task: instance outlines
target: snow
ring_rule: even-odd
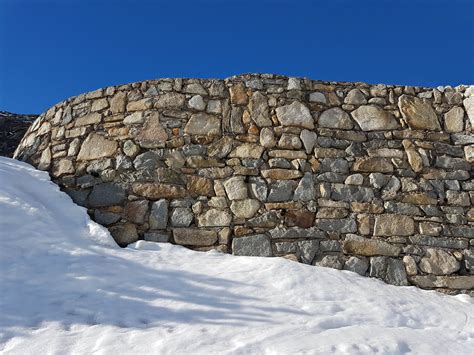
[[[77,206],[49,180],[48,175],[20,162],[0,157],[0,352],[4,354],[51,354],[224,353],[267,354],[296,353],[321,354],[412,353],[471,354],[474,347],[474,301],[467,295],[449,296],[410,287],[396,287],[349,272],[310,266],[278,258],[237,257],[216,252],[195,252],[178,246],[140,241],[124,249],[116,246],[106,229],[91,221],[84,208]]]

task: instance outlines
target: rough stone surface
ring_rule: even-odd
[[[168,200],[162,199],[153,203],[152,206],[149,219],[150,229],[166,229],[168,222]]]
[[[236,238],[234,238],[232,242],[232,250],[234,255],[247,256],[272,256],[272,251],[271,247],[270,240],[267,236],[260,234]]]
[[[325,111],[321,114],[318,120],[318,126],[323,127],[339,129],[352,129],[354,125],[348,113],[337,107],[336,108],[332,108]]]
[[[78,160],[92,160],[111,156],[115,154],[118,146],[117,142],[108,139],[101,135],[95,133],[91,133],[84,141],[80,149],[79,153],[77,157]]]
[[[412,235],[414,232],[414,221],[412,217],[407,216],[403,215],[389,214],[383,214],[385,215],[380,215],[375,218],[374,235],[381,236],[403,236]]]
[[[350,113],[354,119],[358,124],[362,130],[367,131],[385,130],[396,129],[399,127],[399,124],[393,116],[393,115],[379,107],[375,105],[369,105],[365,106],[361,106],[352,112]]]
[[[276,110],[277,117],[280,123],[284,126],[295,126],[310,129],[314,129],[314,123],[313,119],[309,110],[305,105],[298,101],[295,101],[289,105],[278,107]]]
[[[451,255],[447,252],[441,249],[437,249],[429,248],[426,252],[426,256],[421,259],[420,263],[420,267],[421,271],[429,274],[440,275],[447,275],[451,274],[455,272],[460,269],[460,264],[455,257]]]
[[[432,107],[430,103],[426,102],[419,98],[408,95],[403,95],[399,98],[398,105],[401,113],[410,128],[415,129],[437,130],[441,130],[441,129],[436,113]]]

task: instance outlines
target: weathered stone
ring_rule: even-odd
[[[268,179],[281,180],[289,180],[296,179],[302,176],[303,175],[300,171],[296,170],[282,169],[269,169],[267,170],[261,170],[261,174],[264,178]]]
[[[205,109],[206,105],[206,104],[201,95],[194,95],[188,102],[188,104],[190,108],[200,111],[202,111]]]
[[[229,179],[224,182],[224,187],[227,194],[227,197],[231,200],[235,200],[246,199],[248,196],[247,187],[244,181],[244,177],[238,176],[236,176]]]
[[[349,185],[362,185],[364,180],[364,178],[362,174],[352,174],[347,177],[344,183],[344,184]]]
[[[346,254],[351,254],[367,256],[397,256],[401,253],[401,248],[399,247],[380,240],[362,238],[360,239],[346,239],[343,244],[343,252]]]
[[[384,205],[386,212],[414,216],[421,216],[422,214],[421,210],[415,205],[406,203],[388,201],[384,203]]]
[[[401,200],[402,202],[407,203],[422,205],[436,205],[438,202],[436,195],[432,193],[413,193],[409,194],[405,194]]]
[[[102,225],[109,226],[107,225],[113,224],[119,221],[121,217],[120,215],[112,212],[109,212],[96,209],[95,211],[94,209],[94,220],[98,223]]]
[[[301,141],[297,135],[295,135],[287,133],[283,133],[279,140],[278,145],[279,148],[286,149],[297,149],[295,150],[301,149],[302,145]]]
[[[308,157],[307,156],[304,152],[300,151],[288,150],[272,150],[268,152],[269,157],[274,158],[295,159],[305,159]]]
[[[429,274],[442,275],[446,275],[451,274],[459,270],[461,264],[452,255],[445,251],[440,249],[435,249],[429,248],[426,252],[426,256],[421,259],[420,264],[420,269],[424,272]]]
[[[316,142],[317,136],[315,132],[304,129],[304,130],[301,131],[300,136],[301,141],[302,141],[305,148],[306,153],[309,154],[311,153],[314,147]]]
[[[211,157],[216,157],[221,159],[227,156],[231,151],[233,147],[233,143],[234,141],[231,137],[227,136],[225,136],[209,146],[208,149],[208,155]]]
[[[403,140],[402,143],[405,149],[405,151],[407,155],[408,161],[414,172],[421,172],[423,169],[423,161],[420,155],[415,148],[413,144],[408,140]]]
[[[160,122],[160,117],[158,112],[153,112],[147,116],[145,125],[143,127],[139,132],[136,137],[137,141],[141,147],[148,148],[162,147],[168,138],[168,135],[166,131],[163,127]]]
[[[192,228],[176,228],[172,230],[175,243],[181,245],[204,246],[210,246],[217,242],[218,237],[216,231],[211,230],[207,230]]]
[[[84,140],[76,160],[93,160],[112,156],[116,153],[118,146],[117,142],[108,139],[96,133],[92,133]]]
[[[272,256],[272,251],[270,241],[268,237],[262,234],[258,234],[238,238],[234,238],[232,242],[232,247],[233,255],[246,256]]]
[[[171,185],[167,185],[159,183],[134,183],[132,186],[133,193],[140,196],[150,199],[155,200],[162,198],[170,199],[181,198],[185,197],[187,194],[186,190],[180,186]]]
[[[320,116],[318,120],[318,127],[324,127],[338,129],[352,129],[354,125],[352,121],[347,113],[341,109],[337,107],[331,108],[323,112]]]
[[[375,105],[364,105],[366,106],[361,106],[357,109],[351,112],[351,114],[354,119],[358,124],[363,131],[388,130],[396,129],[400,127],[399,123],[392,114]]]
[[[346,97],[344,101],[344,103],[352,105],[363,105],[367,103],[367,100],[364,95],[359,89],[355,88],[355,89],[350,90]]]
[[[323,92],[311,92],[309,96],[309,101],[312,102],[323,104],[326,104],[327,100]]]
[[[129,115],[124,118],[123,123],[127,125],[138,124],[139,124],[143,123],[145,119],[144,120],[143,112],[139,111],[137,111]]]
[[[121,186],[114,183],[103,183],[94,186],[91,193],[89,197],[89,207],[103,207],[122,204],[126,198],[126,192]]]
[[[341,218],[347,217],[348,213],[347,209],[339,208],[320,207],[317,212],[317,218],[342,219]]]
[[[70,159],[62,159],[55,161],[53,164],[52,175],[56,177],[57,177],[68,174],[73,174],[75,171],[74,165]]]
[[[319,171],[322,173],[323,172],[328,172],[340,174],[347,174],[349,171],[349,163],[347,160],[340,158],[326,158],[322,159]]]
[[[313,226],[315,214],[314,212],[311,212],[301,208],[294,210],[287,210],[285,214],[285,223],[289,226],[295,226],[303,228],[309,228]]]
[[[318,219],[315,224],[318,228],[324,231],[336,232],[343,233],[355,233],[357,230],[357,225],[354,219],[348,218],[346,219]]]
[[[204,177],[196,176],[188,176],[187,179],[186,188],[189,194],[193,196],[214,196],[214,185],[212,180]]]
[[[474,145],[470,145],[472,146],[465,146],[464,149],[465,157],[467,161],[471,164],[474,164]]]
[[[128,140],[124,142],[123,146],[123,150],[124,154],[133,159],[134,158],[139,154],[140,150],[139,146],[135,144],[132,140]]]
[[[145,216],[148,210],[148,206],[149,202],[146,200],[138,200],[136,201],[132,201],[128,202],[125,206],[124,214],[126,219],[131,222],[138,224],[143,224],[145,221]]]
[[[160,199],[162,200],[155,201],[152,206],[150,213],[149,220],[150,229],[166,229],[168,224],[168,201],[164,199]]]
[[[221,120],[216,116],[211,115],[204,113],[196,113],[191,116],[184,129],[184,134],[195,135],[199,135],[208,136],[219,135],[221,132]]]
[[[417,274],[417,266],[415,261],[413,257],[409,255],[407,255],[403,257],[403,261],[407,275],[412,276]]]
[[[471,204],[470,198],[468,193],[466,192],[462,192],[452,191],[450,190],[446,192],[446,195],[447,201],[449,205],[464,206],[470,206]]]
[[[179,208],[174,208],[171,214],[170,220],[173,227],[188,227],[192,222],[194,217],[193,216],[192,210],[190,208],[178,207]]]
[[[278,212],[272,211],[268,211],[270,212],[266,212],[261,215],[252,218],[245,222],[245,225],[249,227],[268,228],[272,228],[279,224],[280,220],[281,222],[281,217]]]
[[[331,193],[331,199],[338,201],[346,201],[350,202],[354,201],[359,202],[368,202],[374,200],[374,193],[372,189],[366,187],[350,185],[338,184],[334,184]]]
[[[410,278],[411,282],[421,288],[445,288],[452,289],[467,290],[474,289],[474,275],[460,276],[437,276],[433,275],[421,276],[417,275]]]
[[[272,129],[270,128],[265,127],[261,129],[260,134],[259,141],[261,146],[268,148],[272,148],[276,145],[276,141],[275,136]]]
[[[258,127],[263,127],[272,126],[272,122],[270,118],[268,102],[266,96],[261,93],[262,92],[257,91],[253,93],[250,99],[249,108],[250,114],[252,119]]]
[[[374,172],[389,173],[393,173],[393,166],[390,161],[384,158],[374,157],[368,157],[364,158],[358,158],[353,166],[353,170],[357,172]]]
[[[360,275],[365,276],[367,272],[369,265],[367,258],[363,258],[352,256],[345,263],[343,269],[346,270],[358,273]]]
[[[77,127],[89,125],[97,124],[101,122],[101,118],[102,116],[98,113],[90,113],[90,114],[83,116],[77,119],[76,120],[74,125]]]
[[[378,172],[374,173],[371,173],[369,176],[369,181],[371,185],[375,188],[380,189],[384,187],[388,182],[390,180],[390,176],[389,175],[385,175],[381,173],[376,173]]]
[[[284,126],[295,126],[310,129],[314,129],[314,122],[311,114],[308,108],[304,105],[298,101],[294,101],[292,104],[276,108],[277,117],[280,123]]]
[[[125,112],[126,102],[126,96],[127,96],[125,92],[119,91],[110,99],[110,109],[112,113],[113,114]]]
[[[260,207],[260,203],[258,200],[254,199],[244,199],[242,200],[236,200],[232,201],[230,208],[232,212],[236,217],[241,218],[247,218],[245,219],[251,218],[254,216]]]
[[[211,209],[197,217],[199,227],[222,227],[229,226],[232,220],[232,216],[229,212],[216,209]]]
[[[144,233],[144,239],[145,241],[156,242],[169,242],[170,237],[168,233],[164,232],[147,232],[149,233]]]
[[[464,111],[461,107],[457,106],[456,106],[452,108],[448,111],[448,112],[444,114],[445,129],[447,132],[451,132],[454,133],[463,131],[464,125]]]
[[[460,158],[456,158],[445,155],[441,156],[437,156],[436,159],[435,166],[438,167],[446,169],[464,170],[469,171],[471,170],[471,164],[465,160]]]
[[[126,247],[129,244],[136,242],[139,238],[135,225],[130,223],[125,223],[127,224],[123,224],[115,225],[108,228],[112,236],[118,245],[122,247]]]
[[[406,236],[414,234],[414,221],[412,217],[407,216],[403,215],[389,214],[375,216],[374,235],[379,236]]]
[[[134,101],[129,101],[126,107],[126,108],[128,112],[137,111],[143,111],[151,108],[153,103],[151,99],[149,98],[145,98],[140,100]]]
[[[408,125],[411,129],[430,130],[435,130],[439,131],[441,129],[436,113],[432,107],[430,103],[426,102],[419,98],[412,96],[407,95],[403,95],[399,97],[398,105],[403,117],[406,121]]]
[[[467,113],[469,119],[471,124],[471,131],[474,127],[474,95],[471,96],[463,100],[463,104]]]
[[[246,159],[244,158],[253,159],[260,159],[261,156],[265,148],[257,144],[247,143],[245,143],[238,146],[232,151],[230,153],[229,157],[233,158],[237,158]]]
[[[245,87],[242,83],[238,83],[233,86],[229,88],[230,96],[231,103],[237,105],[243,105],[247,104],[248,100],[248,97],[245,91]]]
[[[393,285],[402,286],[407,286],[408,284],[406,271],[402,260],[399,259],[389,258],[387,262],[386,275],[384,280],[388,283]]]
[[[321,258],[321,260],[315,262],[315,266],[326,267],[340,270],[343,268],[344,262],[339,256],[335,255],[326,255]]]
[[[294,187],[294,183],[291,181],[276,181],[270,185],[270,190],[267,199],[268,202],[279,202],[291,200],[293,195]]]
[[[315,187],[312,173],[306,173],[300,181],[296,189],[295,190],[293,200],[298,201],[307,201],[314,200],[316,196],[316,189]]]
[[[463,249],[467,248],[468,244],[467,240],[463,240],[452,238],[447,238],[435,237],[420,235],[409,236],[409,240],[412,244],[429,246],[436,247],[448,248],[457,249]]]

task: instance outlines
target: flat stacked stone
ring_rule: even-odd
[[[473,293],[474,284],[474,186],[472,165],[474,161],[474,88],[465,86],[431,88],[325,82],[266,74],[245,74],[223,80],[199,79],[160,79],[100,89],[65,100],[42,114],[29,129],[14,156],[49,172],[55,181],[79,204],[86,207],[95,220],[107,226],[117,242],[123,247],[140,239],[155,242],[170,242],[198,250],[214,249],[244,256],[279,256],[313,265],[353,271],[361,275],[375,277],[395,285],[411,285],[453,293]]]

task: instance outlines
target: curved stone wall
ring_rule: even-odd
[[[16,157],[50,173],[55,181],[79,204],[86,207],[97,222],[107,226],[118,243],[124,246],[139,239],[180,244],[199,250],[215,249],[240,255],[281,256],[311,264],[349,270],[397,285],[414,285],[451,292],[470,292],[474,287],[474,183],[471,176],[474,159],[474,86],[429,88],[325,82],[271,75],[249,74],[221,80],[163,79],[105,88],[65,100],[41,115],[30,128],[16,151]]]

